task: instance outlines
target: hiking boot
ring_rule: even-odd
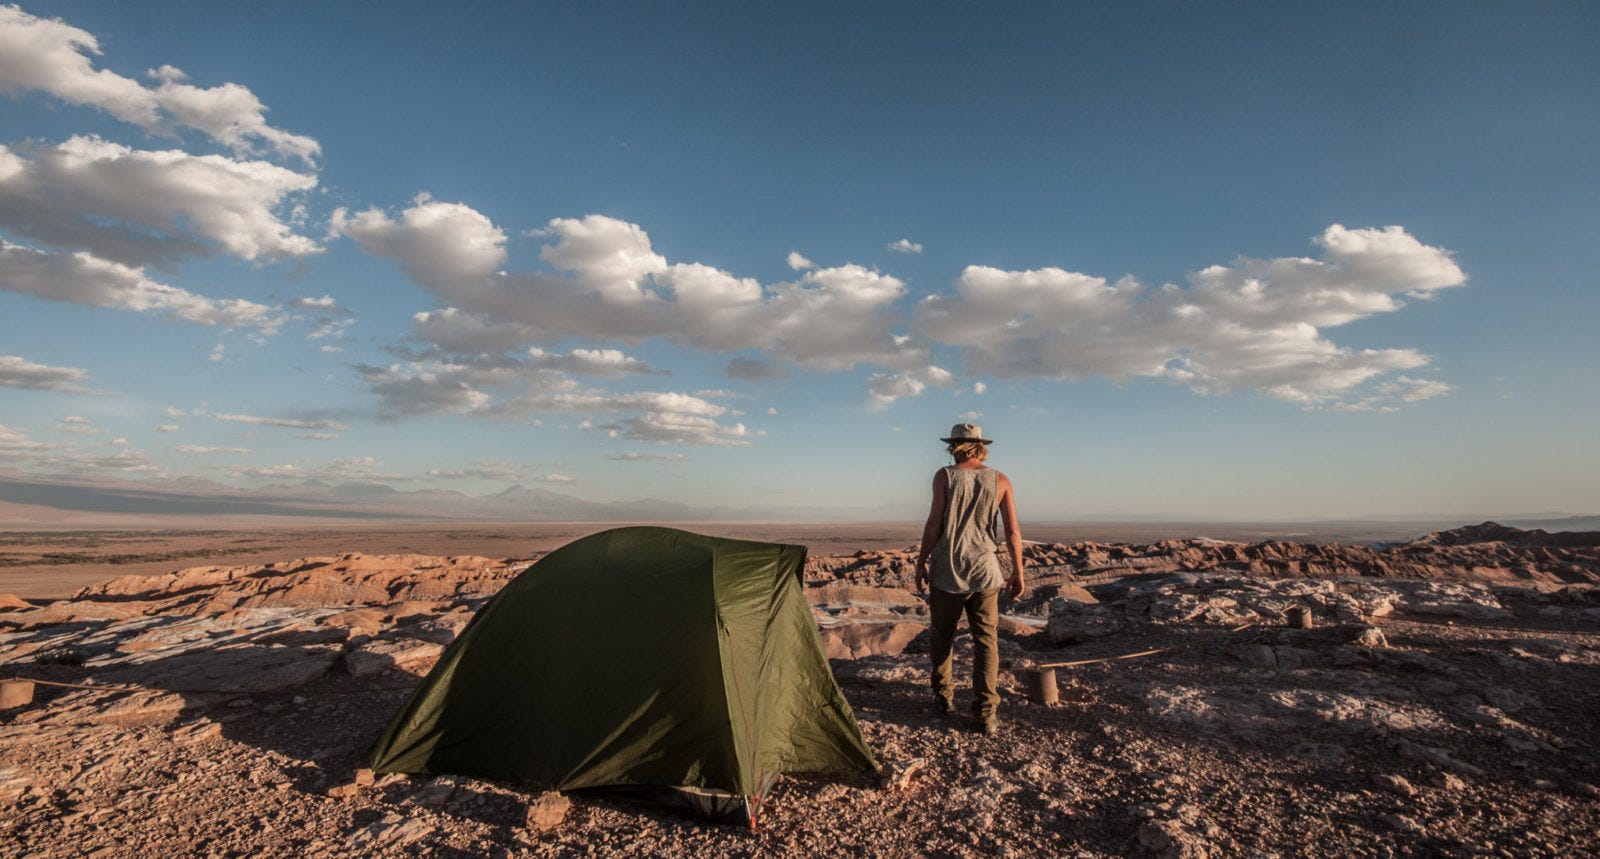
[[[993,737],[997,735],[999,731],[999,721],[997,716],[993,714],[979,718],[977,726],[978,730],[984,735],[988,737]]]
[[[940,715],[950,715],[953,711],[953,699],[949,696],[936,694],[935,698],[934,707],[935,711]]]

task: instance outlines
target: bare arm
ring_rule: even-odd
[[[1019,599],[1027,595],[1022,549],[1023,541],[1015,505],[1014,494],[1011,481],[1002,473],[999,477],[999,504],[1004,525],[1007,550],[1012,564],[1013,573],[1009,582],[1009,596],[1013,599]]]
[[[928,579],[927,561],[944,527],[944,518],[948,491],[943,471],[935,472],[933,480],[931,507],[924,527],[915,568],[916,586],[919,592],[925,587]]]

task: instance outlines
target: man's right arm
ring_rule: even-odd
[[[924,527],[915,568],[916,586],[920,592],[925,586],[928,580],[927,561],[942,531],[947,491],[943,470],[934,473],[932,490],[932,500],[929,513]]]

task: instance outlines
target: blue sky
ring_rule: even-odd
[[[164,4],[28,3],[0,14],[0,469],[127,479],[203,478],[239,486],[355,479],[486,494],[522,482],[601,501],[659,497],[699,504],[916,509],[943,454],[936,436],[968,416],[998,439],[992,462],[1013,476],[1025,516],[1316,517],[1600,510],[1594,237],[1600,224],[1600,10],[1590,4],[384,4]]]

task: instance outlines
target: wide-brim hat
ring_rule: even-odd
[[[955,444],[969,442],[979,442],[985,444],[992,444],[994,440],[983,437],[982,428],[976,424],[968,423],[959,423],[952,426],[949,437],[941,438],[942,441],[948,444]]]

